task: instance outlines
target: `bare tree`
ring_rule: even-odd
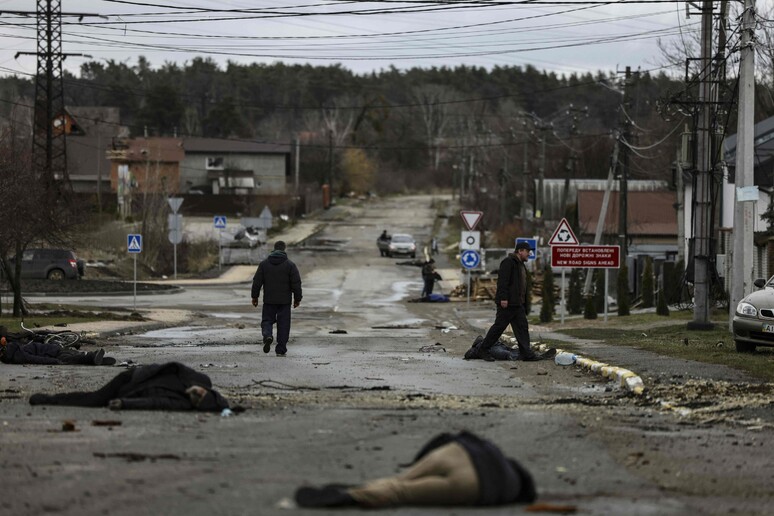
[[[434,171],[439,169],[441,143],[447,131],[453,104],[448,103],[457,97],[453,89],[438,84],[426,84],[412,88],[411,96],[417,104],[424,127],[426,143],[428,148],[428,159]]]
[[[23,302],[21,283],[21,260],[24,250],[33,243],[46,243],[52,245],[63,245],[68,239],[68,230],[72,224],[72,212],[66,186],[54,180],[42,171],[35,170],[32,158],[32,146],[29,138],[19,136],[10,129],[0,136],[0,196],[3,200],[3,205],[0,211],[0,264],[14,295],[13,308],[13,317],[19,317],[28,313]],[[13,261],[9,260],[9,255],[13,255]]]

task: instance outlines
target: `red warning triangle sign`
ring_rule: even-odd
[[[579,241],[572,230],[566,218],[563,218],[548,243],[549,245],[579,245]]]
[[[459,211],[464,223],[468,229],[468,230],[473,231],[476,226],[483,216],[483,212],[479,211]]]

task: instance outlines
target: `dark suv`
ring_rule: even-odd
[[[49,279],[53,280],[72,279],[78,279],[84,275],[84,262],[76,257],[74,251],[59,249],[26,249],[22,255],[21,279]]]

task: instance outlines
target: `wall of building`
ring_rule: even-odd
[[[209,192],[212,187],[211,173],[216,171],[207,169],[207,158],[223,157],[223,168],[228,169],[252,171],[255,179],[255,194],[264,195],[280,195],[286,193],[286,154],[252,154],[208,153],[194,153],[189,151],[181,163],[180,191],[185,192],[194,187],[207,187]]]

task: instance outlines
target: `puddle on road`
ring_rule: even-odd
[[[371,329],[420,329],[422,324],[427,321],[426,319],[416,318],[411,319],[395,320],[385,322],[381,324],[372,326]]]
[[[233,328],[206,328],[195,326],[183,326],[150,331],[143,334],[138,335],[138,337],[157,339],[166,339],[173,340],[190,339],[194,338],[200,340],[207,338],[212,338],[216,337],[221,338],[228,336],[233,336],[235,331],[240,331]]]
[[[416,289],[421,283],[417,281],[401,281],[392,284],[391,288],[394,294],[389,297],[366,302],[363,304],[370,306],[383,306],[400,301],[407,297],[408,297],[409,289]]]

